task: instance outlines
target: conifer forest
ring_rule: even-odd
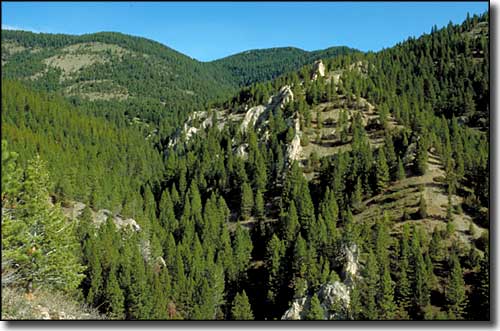
[[[8,29],[1,29],[1,80],[2,320],[44,319],[183,320],[490,320],[490,215],[490,80],[489,11],[438,28],[429,25],[428,32],[372,53],[345,46],[310,51],[289,47],[251,50],[203,63],[153,40],[115,32],[103,32],[79,35],[40,33]]]

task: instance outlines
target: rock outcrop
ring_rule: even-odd
[[[123,218],[120,214],[115,214],[109,210],[105,209],[101,209],[97,211],[91,210],[93,224],[99,227],[110,217],[118,229],[129,227],[137,232],[141,230],[141,228],[134,219],[130,218]],[[64,215],[70,219],[75,220],[79,218],[83,212],[86,206],[84,203],[79,202],[75,201],[76,202],[71,202],[62,208]]]
[[[286,104],[294,100],[294,96],[290,86],[288,85],[284,85],[286,86],[281,87],[279,91],[276,95],[271,96],[268,101],[268,109],[274,109],[278,107],[282,109],[284,108]]]
[[[248,111],[247,111],[243,120],[241,124],[240,129],[243,133],[247,130],[249,125],[250,125],[254,126],[258,120],[261,115],[263,114],[266,109],[266,107],[261,105],[250,108]]]
[[[325,67],[321,59],[314,62],[312,80],[316,80],[319,77],[324,77],[325,75]]]
[[[301,141],[300,121],[297,116],[293,121],[293,123],[295,131],[295,135],[290,144],[287,148],[287,153],[289,162],[296,161],[300,160],[302,150]]]
[[[290,144],[287,148],[287,152],[289,161],[296,161],[300,159],[300,155],[302,150],[301,143],[300,133],[296,133],[293,139]]]
[[[285,312],[281,319],[284,320],[300,320],[304,318],[305,316],[305,308],[309,306],[309,302],[307,301],[308,297],[304,297],[299,299],[294,300],[291,307]]]

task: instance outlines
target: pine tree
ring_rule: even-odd
[[[406,223],[403,229],[403,233],[400,246],[401,248],[401,252],[399,261],[400,269],[400,276],[397,289],[398,289],[397,301],[401,312],[407,312],[410,306],[411,302],[411,288],[410,275],[412,272],[410,268],[410,263],[409,232],[409,227]]]
[[[428,159],[427,147],[425,143],[422,138],[421,138],[417,145],[417,153],[415,163],[415,168],[417,175],[425,175],[426,172],[428,167],[427,163]]]
[[[362,317],[362,310],[363,312],[361,301],[361,297],[360,293],[359,284],[354,283],[350,295],[349,316],[350,320],[360,320]]]
[[[465,282],[464,282],[462,269],[458,258],[456,254],[453,254],[451,258],[451,269],[446,290],[446,298],[448,303],[448,307],[450,316],[457,319],[461,319],[464,312],[464,308],[466,304]]]
[[[363,193],[362,182],[360,177],[358,177],[356,181],[356,185],[354,191],[352,201],[352,205],[354,209],[359,211],[361,209],[362,205]]]
[[[111,319],[117,319],[119,320],[124,318],[124,296],[116,278],[114,269],[110,273],[106,286],[105,293],[105,297],[107,306],[106,312]]]
[[[427,217],[427,206],[426,201],[423,195],[421,195],[420,199],[418,212],[421,219],[423,219]]]
[[[241,214],[244,220],[250,217],[252,210],[254,206],[254,202],[253,193],[251,188],[249,184],[245,182],[242,186],[241,191],[242,191],[241,196]]]
[[[402,162],[400,158],[398,157],[397,171],[396,174],[396,180],[400,180],[405,179],[406,176],[404,167]]]
[[[388,265],[383,267],[383,272],[381,282],[381,298],[380,296],[381,319],[389,320],[394,319],[397,307],[394,301],[394,286],[392,282]]]
[[[414,228],[411,247],[412,253],[412,261],[414,265],[415,271],[415,280],[413,292],[414,294],[414,306],[417,311],[422,311],[430,302],[430,291],[428,281],[429,278],[425,262],[422,253],[420,238],[420,236],[416,228]]]
[[[80,264],[77,254],[79,245],[75,235],[74,223],[67,222],[59,205],[51,206],[49,202],[49,176],[44,162],[38,156],[28,163],[24,178],[19,189],[19,196],[10,201],[17,205],[2,220],[2,259],[11,266],[20,284],[28,289],[36,288],[42,285],[68,291],[74,291],[85,276],[81,273],[85,268]],[[6,169],[6,177],[14,178],[16,169],[12,167]],[[8,181],[2,185],[11,194],[15,192],[12,185]],[[9,169],[15,172],[8,173]]]
[[[291,201],[288,211],[285,216],[282,230],[283,238],[287,241],[288,245],[294,242],[298,232],[300,230],[300,226],[294,201]]]
[[[379,318],[378,311],[376,301],[377,294],[379,289],[379,269],[375,255],[371,249],[369,250],[367,264],[365,268],[365,273],[366,285],[365,296],[364,301],[366,302],[365,311],[365,315],[367,319],[371,320],[375,320]]]
[[[375,170],[376,174],[376,188],[377,192],[382,192],[387,186],[389,182],[390,177],[389,174],[389,168],[387,164],[385,154],[383,148],[380,148],[378,152],[378,156],[376,168]]]
[[[312,297],[310,302],[310,306],[306,314],[305,319],[308,320],[323,320],[325,319],[324,315],[324,311],[322,307],[318,298],[317,294],[314,294]]]
[[[254,318],[252,310],[247,296],[245,290],[241,292],[236,294],[233,303],[231,311],[231,316],[233,320],[253,320]]]
[[[274,234],[267,246],[266,255],[266,262],[268,265],[267,269],[269,274],[268,281],[268,298],[272,303],[276,298],[280,289],[282,280],[281,265],[281,259],[283,258],[285,251],[285,247],[278,237]]]
[[[255,197],[255,205],[254,207],[255,211],[255,215],[258,220],[263,220],[265,211],[264,210],[264,200],[262,192],[260,190],[256,192]]]

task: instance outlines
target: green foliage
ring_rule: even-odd
[[[466,304],[465,283],[463,278],[463,274],[461,266],[457,255],[451,255],[451,268],[448,280],[446,291],[446,296],[448,303],[449,315],[455,319],[459,319],[462,318],[463,311]]]
[[[254,201],[252,189],[248,183],[243,183],[241,190],[241,214],[244,220],[250,217],[254,206]]]
[[[253,320],[254,318],[250,304],[247,296],[244,290],[240,293],[237,293],[233,302],[231,313],[233,320]]]
[[[6,168],[3,168],[2,187],[8,191],[2,193],[3,197],[2,204],[2,259],[5,266],[5,272],[10,275],[11,284],[19,285],[30,291],[34,289],[46,287],[63,290],[69,292],[75,291],[83,278],[82,272],[86,268],[79,263],[77,255],[77,242],[75,235],[74,223],[69,222],[63,215],[60,206],[49,203],[50,196],[48,191],[49,183],[49,174],[43,161],[38,157],[28,162],[24,175],[17,188],[12,187],[10,180],[19,174],[20,170],[15,163],[14,155],[9,152],[5,143],[1,154],[11,156],[6,160]]]
[[[314,294],[311,299],[310,304],[310,306],[306,314],[305,318],[308,320],[323,320],[325,319],[324,315],[324,311],[316,294]]]
[[[427,217],[427,204],[425,199],[423,195],[421,195],[420,199],[418,212],[420,217],[421,218],[423,219]]]
[[[389,169],[386,159],[384,151],[385,150],[381,148],[378,152],[377,164],[376,169],[376,184],[377,192],[382,192],[387,186],[390,178]]]

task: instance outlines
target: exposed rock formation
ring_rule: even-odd
[[[295,118],[293,124],[294,122],[295,135],[287,149],[288,160],[291,162],[295,160],[296,161],[300,160],[302,150],[301,141],[300,121],[297,116],[297,118]]]
[[[350,304],[350,288],[344,284],[338,281],[333,283],[329,283],[322,285],[318,292],[318,298],[319,298],[327,319],[331,320],[346,319],[348,318],[347,312]]]
[[[112,213],[110,210],[102,209],[95,212],[91,209],[92,219],[93,223],[98,227],[105,222],[109,218],[111,218],[118,229],[129,227],[137,232],[141,230],[141,228],[134,219],[130,218],[125,219],[121,215]],[[68,206],[62,207],[64,215],[70,219],[74,220],[80,217],[86,205],[80,202],[70,202]]]
[[[288,85],[284,85],[286,86],[281,87],[277,95],[274,95],[269,98],[268,103],[268,108],[270,109],[274,109],[279,106],[282,110],[286,104],[294,100],[294,96],[290,86]]]
[[[299,160],[302,149],[301,142],[300,133],[296,133],[293,139],[290,144],[287,148],[287,151],[288,157],[290,161]]]
[[[243,120],[240,127],[241,131],[244,132],[247,130],[249,125],[255,125],[259,118],[264,112],[267,108],[264,106],[260,105],[251,108],[247,111]]]
[[[358,248],[354,243],[350,245],[345,245],[342,250],[344,254],[344,261],[342,271],[342,276],[344,280],[344,283],[350,287],[352,287],[354,280],[358,277],[360,272],[359,268],[359,264],[358,255],[359,255]]]
[[[316,80],[319,76],[324,77],[325,75],[325,67],[322,61],[323,60],[318,60],[314,62],[314,67],[313,71],[312,80]]]
[[[285,312],[281,319],[284,320],[299,320],[304,318],[305,316],[305,308],[309,306],[309,302],[307,301],[308,297],[304,297],[299,299],[294,300],[291,307]]]

